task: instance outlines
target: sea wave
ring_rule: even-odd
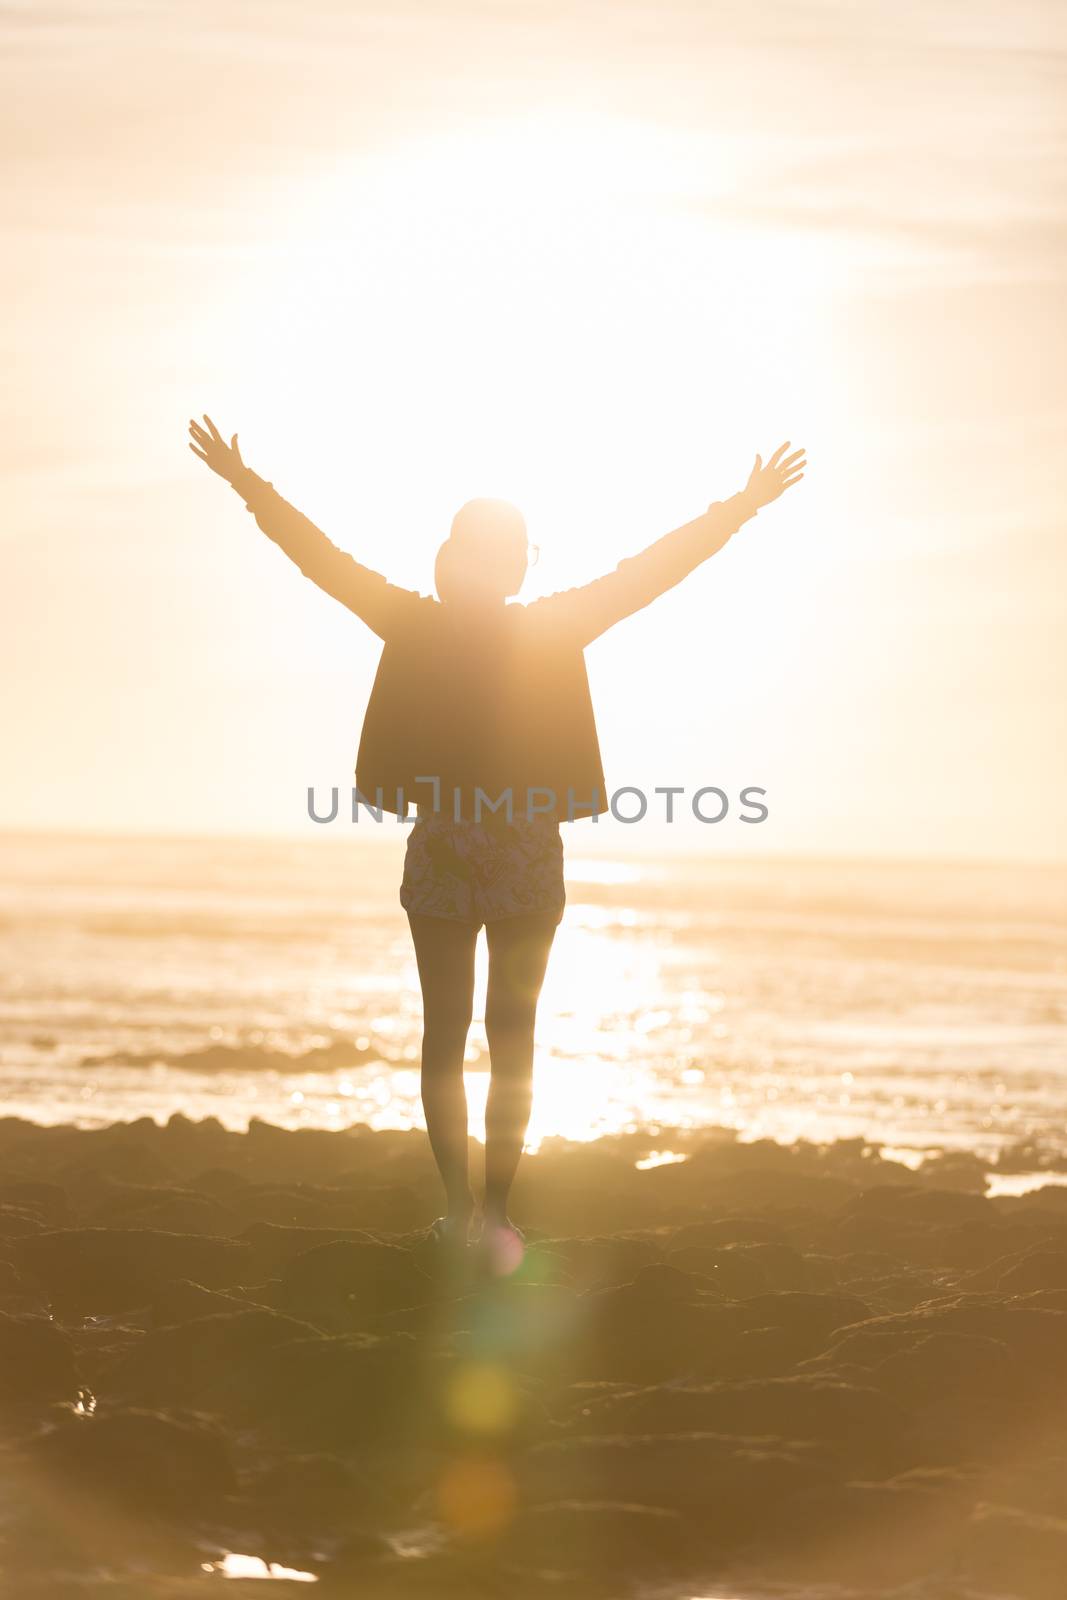
[[[361,1067],[383,1059],[381,1052],[346,1039],[336,1039],[299,1052],[253,1043],[224,1044],[214,1043],[190,1051],[170,1053],[164,1050],[124,1051],[82,1056],[81,1063],[83,1067],[158,1067],[201,1074],[240,1072],[247,1073],[271,1072],[282,1075],[330,1072]]]

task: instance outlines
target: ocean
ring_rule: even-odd
[[[974,1150],[1001,1163],[1004,1189],[1023,1188],[1039,1168],[1067,1170],[1067,868],[686,857],[582,852],[578,829],[568,859],[568,905],[542,998],[531,1142],[646,1129],[649,1162],[672,1159],[669,1130],[711,1125],[735,1128],[742,1139],[869,1139],[914,1164],[930,1149]],[[0,1101],[5,1115],[89,1125],[179,1113],[244,1128],[253,1117],[288,1126],[417,1125],[420,1010],[414,963],[397,894],[404,834],[394,837],[288,840],[110,838],[15,834],[0,837],[0,1016]],[[473,1130],[478,1133],[488,1074],[484,1030],[476,1020],[467,1057]]]

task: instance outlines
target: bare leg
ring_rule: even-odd
[[[409,914],[423,998],[424,1024],[422,1047],[421,1092],[429,1139],[445,1191],[447,1217],[465,1232],[474,1208],[469,1178],[467,1105],[463,1077],[464,1052],[473,1007],[474,959],[478,928],[441,918]]]
[[[522,1152],[531,1106],[535,1013],[557,924],[553,916],[533,915],[512,918],[487,925],[489,973],[485,1020],[492,1070],[486,1109],[486,1160],[485,1215],[489,1226],[506,1225],[509,1193]]]

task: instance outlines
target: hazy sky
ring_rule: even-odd
[[[428,591],[434,551],[460,501],[483,492],[515,499],[544,551],[531,594],[589,577],[742,484],[754,453],[787,437],[810,448],[810,478],[680,590],[588,653],[610,782],[767,787],[773,816],[761,829],[716,830],[715,846],[1042,858],[1064,855],[1067,415],[1067,12],[1059,5],[544,0],[365,4],[308,0],[0,5],[5,390],[2,824],[174,830],[303,829],[306,785],[346,784],[377,653],[373,637],[298,576],[184,446],[186,417],[204,410],[241,436],[246,459],[365,561]]]

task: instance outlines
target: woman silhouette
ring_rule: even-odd
[[[489,972],[485,1017],[491,1067],[486,1119],[483,1237],[502,1262],[517,1252],[521,1235],[508,1218],[508,1200],[530,1115],[536,1005],[565,898],[559,822],[602,812],[608,805],[583,655],[584,646],[682,580],[755,514],[803,476],[804,455],[782,444],[764,465],[758,454],[745,488],[592,583],[526,604],[507,604],[525,581],[530,549],[522,516],[502,500],[471,500],[459,510],[435,561],[436,600],[396,587],[346,554],[242,462],[236,433],[228,445],[208,416],[190,423],[191,450],[239,493],[261,529],[318,585],[362,619],[383,641],[382,656],[367,710],[356,763],[357,788],[370,805],[403,814],[414,801],[418,814],[408,840],[400,899],[409,917],[424,1005],[421,1088],[428,1135],[445,1190],[446,1212],[431,1229],[442,1242],[466,1244],[475,1208],[468,1167],[468,1127],[462,1066],[473,1001],[475,947],[480,927],[487,929]]]

